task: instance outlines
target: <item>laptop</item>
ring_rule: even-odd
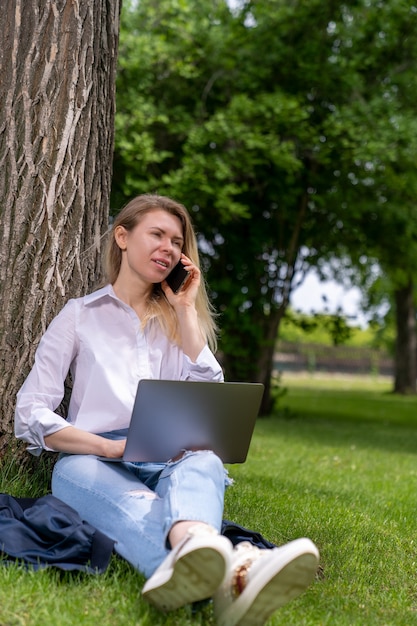
[[[181,381],[149,380],[142,379],[138,385],[125,450],[122,460],[132,462],[165,462],[175,458],[185,450],[207,449],[213,451],[227,464],[241,463],[245,462],[265,387],[260,383]]]

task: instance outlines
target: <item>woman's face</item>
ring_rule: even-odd
[[[115,229],[115,240],[123,252],[120,272],[126,273],[133,278],[137,278],[146,283],[158,283],[165,279],[172,269],[179,261],[184,243],[182,223],[179,218],[161,209],[155,209],[144,214],[133,230],[127,231],[124,227],[120,226]]]

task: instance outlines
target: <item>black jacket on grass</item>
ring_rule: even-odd
[[[80,518],[76,511],[51,494],[38,498],[18,498],[5,494],[0,494],[0,563],[19,561],[36,569],[52,566],[65,570],[80,570],[92,573],[102,573],[107,569],[113,549],[114,541]]]

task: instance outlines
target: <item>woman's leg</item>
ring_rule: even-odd
[[[176,523],[185,521],[206,523],[220,532],[223,514],[224,498],[225,487],[230,481],[219,457],[209,451],[200,451],[196,452],[186,452],[180,460],[166,464],[160,475],[157,483],[151,486],[160,497],[163,504],[163,530],[167,546],[169,547],[168,536],[171,529]],[[141,481],[147,483],[146,472],[147,464],[132,469]]]
[[[82,518],[116,541],[115,550],[148,578],[168,554],[165,544],[164,518],[165,512],[164,503],[160,496],[145,485],[121,463],[109,463],[101,461],[91,455],[64,455],[55,465],[52,478],[52,490],[53,494],[74,508]]]
[[[219,458],[211,452],[186,452],[179,461],[167,464],[161,471],[157,484],[153,486],[163,502],[164,537],[167,545],[172,542],[172,550],[145,585],[142,592],[147,600],[162,610],[172,610],[182,605],[211,597],[222,581],[229,567],[232,554],[232,545],[230,541],[219,534],[222,519],[225,485],[227,478],[223,465]],[[134,468],[145,481],[142,467]],[[175,543],[171,540],[175,530]]]

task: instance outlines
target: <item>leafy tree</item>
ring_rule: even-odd
[[[48,323],[65,301],[90,289],[100,276],[101,239],[107,228],[111,177],[116,59],[119,18],[119,2],[107,0],[77,4],[68,0],[7,0],[3,5],[0,30],[1,68],[0,95],[0,287],[0,448],[11,440],[16,393],[28,372],[40,337]]]
[[[362,55],[351,55],[350,63],[355,66],[362,98],[356,98],[354,107],[349,107],[349,103],[341,110],[340,116],[351,116],[355,129],[353,135],[346,135],[346,128],[341,124],[346,150],[339,162],[339,181],[334,191],[341,196],[346,216],[339,216],[342,229],[339,248],[344,248],[355,265],[366,287],[369,304],[377,291],[369,288],[374,280],[379,284],[384,283],[384,297],[391,301],[396,317],[396,360],[395,391],[415,393],[416,387],[415,284],[416,269],[417,209],[416,203],[417,179],[414,162],[417,145],[417,128],[415,118],[417,31],[417,11],[410,2],[392,2],[365,5],[355,18],[340,25],[334,24],[334,32],[344,31],[343,41],[350,31],[351,48],[364,51]],[[373,272],[376,260],[383,273],[383,280]],[[340,64],[340,48],[334,60]]]

